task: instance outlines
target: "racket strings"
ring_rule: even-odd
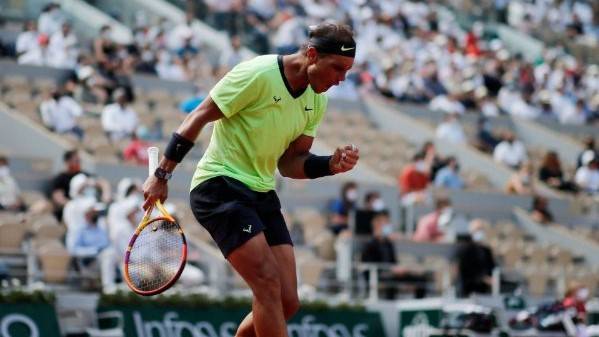
[[[150,223],[143,229],[135,241],[131,251],[129,263],[129,272],[130,280],[136,288],[142,291],[150,291],[158,289],[166,285],[178,272],[182,261],[183,242],[176,223],[164,220],[159,220]]]

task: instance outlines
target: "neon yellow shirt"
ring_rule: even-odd
[[[227,176],[242,182],[255,191],[264,192],[275,189],[274,176],[278,161],[291,142],[303,134],[314,137],[326,109],[328,100],[325,95],[315,93],[309,85],[302,93],[292,94],[283,72],[282,57],[275,55],[264,55],[239,64],[223,77],[210,92],[210,96],[225,116],[215,123],[209,146],[198,164],[191,183],[191,190],[204,181],[217,176]]]

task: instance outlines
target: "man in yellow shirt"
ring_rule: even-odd
[[[280,209],[280,203],[275,191],[275,172],[277,168],[283,176],[300,179],[317,178],[349,171],[355,166],[359,158],[358,149],[352,145],[339,147],[332,156],[317,156],[309,152],[327,105],[327,97],[322,93],[343,81],[354,60],[356,46],[351,29],[343,25],[327,23],[312,28],[308,42],[297,53],[290,55],[263,55],[237,65],[211,90],[209,95],[185,120],[174,134],[156,171],[144,184],[145,209],[159,199],[163,201],[167,198],[167,181],[175,167],[190,149],[204,125],[214,121],[214,130],[207,151],[199,162],[191,184],[190,200],[192,209],[198,221],[208,230],[225,257],[248,284],[254,295],[252,311],[240,324],[236,336],[280,337],[287,336],[286,322],[299,308],[293,245]]]

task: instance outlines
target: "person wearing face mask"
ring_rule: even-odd
[[[445,237],[445,233],[444,229],[451,220],[452,214],[451,207],[451,203],[449,199],[445,197],[438,197],[435,203],[436,205],[434,211],[421,217],[417,224],[416,230],[412,238],[413,241],[422,242],[441,242]]]
[[[6,156],[0,154],[0,210],[17,211],[25,211],[26,208],[20,196],[20,189],[15,179],[11,176],[8,159]]]
[[[329,227],[332,232],[336,235],[348,228],[348,218],[350,211],[355,210],[358,197],[357,186],[355,182],[351,181],[346,183],[342,186],[340,198],[333,201],[330,207]]]
[[[89,204],[92,203],[92,205],[98,202],[109,203],[111,198],[109,185],[106,180],[98,178],[92,178],[83,173],[80,173],[73,177],[70,182],[69,193],[71,200],[67,202],[64,208],[63,221],[67,227],[66,238],[66,244],[67,250],[72,251],[74,248],[75,242],[80,232],[86,225],[86,213],[89,209]]]
[[[372,235],[372,219],[380,212],[384,210],[386,206],[379,192],[375,191],[370,191],[365,194],[364,200],[363,207],[355,211],[355,223],[354,234],[359,235]]]
[[[425,288],[425,284],[428,279],[425,274],[399,266],[393,240],[398,237],[394,231],[394,226],[390,221],[389,215],[387,211],[383,211],[376,213],[372,220],[373,238],[363,247],[361,258],[362,262],[370,263],[385,264],[378,269],[379,276],[378,277],[379,281],[382,285],[383,293],[383,297],[387,299],[393,299],[397,294],[399,284],[406,286],[413,289],[415,298],[423,298],[426,292]],[[365,274],[367,280],[369,275]]]
[[[457,273],[458,277],[459,293],[461,297],[467,297],[474,293],[481,294],[487,294],[491,292],[491,280],[492,273],[496,265],[491,249],[484,244],[485,237],[484,224],[479,218],[471,221],[469,228],[469,235],[463,236],[458,238],[458,246],[456,255]]]

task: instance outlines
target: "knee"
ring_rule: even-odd
[[[296,314],[300,307],[300,302],[298,298],[297,294],[293,294],[289,296],[283,296],[282,300],[285,319],[288,320],[290,319]]]
[[[272,264],[265,263],[256,270],[255,276],[253,281],[250,285],[256,297],[260,298],[271,299],[276,299],[280,300],[281,289],[280,278],[276,266]]]

